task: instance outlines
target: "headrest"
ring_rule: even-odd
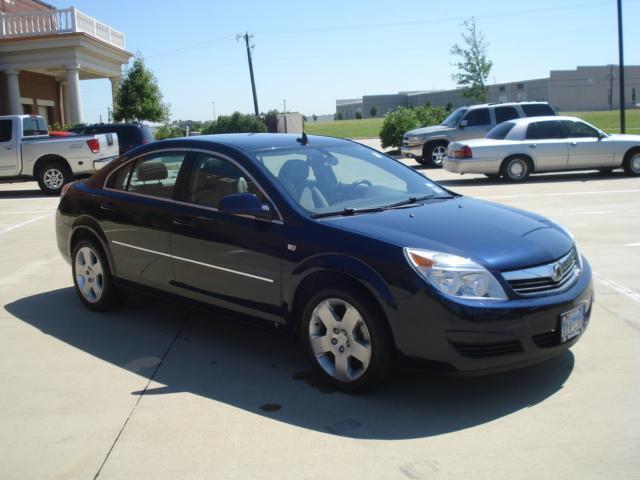
[[[168,170],[165,164],[159,161],[151,161],[142,163],[137,171],[137,176],[140,181],[158,181],[163,180],[168,178]]]
[[[285,162],[280,169],[278,174],[278,178],[288,180],[295,183],[297,182],[301,182],[307,179],[309,175],[309,166],[307,162],[302,160],[293,159]]]

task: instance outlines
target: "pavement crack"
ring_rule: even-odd
[[[189,320],[188,316],[186,316],[175,333],[162,356],[160,361],[156,366],[153,372],[150,376],[143,390],[139,394],[138,398],[128,415],[108,451],[99,468],[93,478],[93,480],[97,480],[99,476],[126,427],[136,410],[142,398],[147,391],[156,374],[162,365],[165,359],[183,330]]]

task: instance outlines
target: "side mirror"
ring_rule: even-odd
[[[468,123],[468,121],[466,120],[461,120],[459,124],[459,128],[462,129],[466,127],[467,127]]]
[[[254,194],[248,193],[229,194],[221,199],[218,207],[220,211],[233,214],[250,215],[263,218],[273,218],[273,213],[271,209],[268,205],[262,203]]]

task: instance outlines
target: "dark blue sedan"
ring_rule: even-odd
[[[123,290],[141,290],[212,308],[298,335],[312,364],[327,381],[344,390],[361,389],[384,381],[397,360],[407,360],[442,370],[484,373],[525,366],[555,356],[572,346],[586,329],[591,311],[593,295],[590,265],[580,254],[570,233],[558,224],[536,214],[462,196],[444,188],[392,158],[355,142],[327,137],[267,134],[239,134],[195,137],[158,142],[132,150],[89,179],[68,185],[60,200],[56,224],[59,249],[72,266],[74,283],[81,301],[93,311],[116,306]]]

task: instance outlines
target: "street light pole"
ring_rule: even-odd
[[[212,100],[213,114],[213,120],[215,123],[216,119],[216,115],[215,104],[217,102],[213,101]]]
[[[619,71],[620,93],[620,125],[621,133],[625,133],[626,129],[625,122],[625,91],[624,68],[623,41],[622,9],[621,0],[617,0],[618,14],[618,32],[619,54]]]

